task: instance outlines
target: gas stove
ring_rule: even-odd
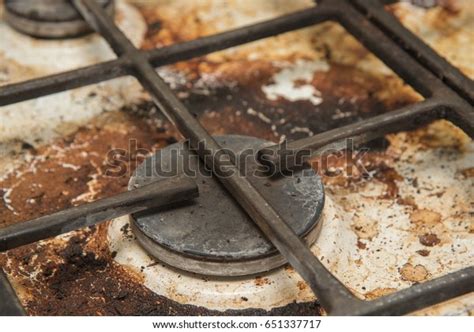
[[[474,307],[473,285],[474,269],[473,169],[474,93],[470,28],[473,9],[469,1],[395,3],[369,0],[225,2],[76,0],[23,1],[3,0],[0,27],[0,118],[0,186],[4,204],[0,204],[0,291],[2,315],[335,315],[472,314]]]

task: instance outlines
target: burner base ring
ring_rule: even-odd
[[[177,143],[164,148],[145,160],[137,169],[129,184],[129,190],[166,177],[184,173],[194,178],[199,188],[200,196],[193,201],[154,211],[148,211],[130,216],[132,229],[142,247],[152,256],[169,265],[189,272],[217,276],[236,276],[247,275],[269,271],[282,265],[287,262],[220,183],[204,166],[195,152],[191,151],[185,143]],[[316,240],[321,228],[319,221],[324,204],[324,192],[321,180],[313,170],[300,170],[289,176],[268,178],[255,159],[256,153],[263,146],[274,143],[250,137],[233,135],[214,137],[222,147],[232,153],[249,180],[284,219],[297,235],[311,245]]]
[[[164,246],[160,245],[141,231],[136,225],[132,217],[130,223],[132,231],[143,249],[162,262],[168,265],[181,270],[198,274],[203,275],[227,277],[237,277],[266,272],[278,268],[287,263],[286,259],[282,255],[278,254],[252,260],[247,260],[243,262],[239,261],[230,261],[226,262],[210,261],[196,259],[184,256],[180,253],[170,250]],[[303,240],[309,245],[313,244],[319,235],[321,229],[322,223],[318,223],[314,230]]]
[[[54,0],[47,1],[43,4],[39,1],[31,2],[30,6],[24,2],[13,0],[5,1],[4,19],[11,27],[20,32],[37,38],[52,39],[70,38],[79,37],[94,31],[68,1]],[[114,0],[101,0],[100,3],[110,16],[114,14]]]

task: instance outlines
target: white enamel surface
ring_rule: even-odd
[[[276,100],[280,97],[290,101],[308,100],[315,105],[321,104],[323,100],[321,94],[311,82],[316,71],[329,71],[329,65],[323,61],[306,61],[300,60],[295,63],[285,67],[273,76],[273,83],[262,87],[262,91],[263,91],[268,100]]]
[[[334,229],[331,223],[327,223],[320,236],[318,253],[325,256],[324,261],[339,278],[356,292],[361,294],[379,288],[391,288],[400,289],[410,286],[412,282],[401,280],[399,270],[405,263],[424,266],[432,279],[474,264],[474,234],[470,233],[470,226],[474,221],[469,215],[469,203],[474,196],[473,181],[468,179],[459,179],[456,175],[456,171],[474,166],[474,147],[471,143],[470,150],[457,159],[439,156],[436,150],[418,151],[411,155],[409,151],[401,158],[415,157],[410,163],[406,158],[395,164],[397,171],[407,177],[411,174],[416,174],[418,178],[418,188],[436,188],[440,192],[445,192],[441,200],[430,191],[421,189],[419,193],[411,186],[403,182],[398,182],[402,198],[412,194],[421,209],[428,209],[441,214],[441,227],[446,227],[449,234],[447,243],[430,247],[423,246],[412,229],[413,225],[410,221],[410,209],[391,200],[382,200],[377,198],[384,190],[384,184],[368,185],[363,192],[336,196],[337,204],[337,214],[342,225]],[[356,246],[357,236],[351,228],[357,215],[361,219],[374,221],[374,236],[371,240],[365,239],[359,240],[367,245],[367,249],[360,249]],[[428,257],[423,257],[415,252],[422,249],[428,249],[430,253]],[[410,172],[410,168],[414,168],[415,172]],[[337,242],[335,247],[331,241]]]

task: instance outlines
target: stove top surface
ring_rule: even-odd
[[[340,153],[325,161],[315,157],[311,163],[324,182],[326,199],[321,221],[321,234],[311,250],[358,298],[370,300],[471,265],[474,261],[473,177],[474,147],[470,138],[449,122],[441,120],[413,131],[391,134],[375,142],[363,153]],[[247,135],[274,142],[302,138],[421,101],[420,96],[334,22],[319,25],[158,69],[182,101],[213,135]],[[245,277],[224,278],[198,275],[181,271],[156,261],[138,245],[127,218],[113,221],[15,249],[0,255],[0,264],[6,272],[28,313],[33,315],[134,314],[276,314],[311,315],[324,313],[308,286],[290,266]],[[8,225],[125,191],[132,173],[147,156],[182,139],[176,129],[158,111],[134,78],[121,78],[0,108],[0,185],[3,202],[0,206],[0,226]],[[160,2],[116,1],[116,22],[136,45],[146,49],[191,39],[312,6],[310,1],[241,3],[203,2],[192,4],[186,1]],[[0,26],[0,85],[76,68],[113,58],[113,54],[97,35],[67,40],[41,40],[22,35],[1,21]],[[470,1],[459,1],[457,10],[438,8],[422,9],[406,3],[393,5],[389,9],[468,76],[474,77],[474,68],[469,49],[474,37],[466,27],[472,24],[474,9]],[[470,314],[474,309],[473,295],[468,295],[425,310],[420,314]],[[122,173],[109,176],[118,169],[112,160],[118,151],[121,157]],[[346,162],[354,158],[360,162],[356,165]],[[24,49],[34,50],[34,57]]]

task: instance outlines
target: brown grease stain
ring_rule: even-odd
[[[405,263],[399,270],[402,280],[414,282],[420,282],[425,280],[428,278],[429,274],[427,270],[424,266],[419,264],[414,266],[410,263]]]

